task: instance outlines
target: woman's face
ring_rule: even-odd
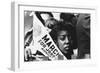
[[[68,33],[67,31],[63,30],[59,32],[58,31],[57,44],[58,46],[61,51],[66,54],[67,52],[68,54],[68,50],[70,46],[70,42],[69,39],[71,38]]]

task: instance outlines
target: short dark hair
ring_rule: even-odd
[[[74,16],[75,17],[73,13],[61,13],[60,16],[60,18],[66,21],[72,22],[71,21]]]
[[[66,59],[71,59],[71,56],[73,53],[74,46],[73,43],[74,29],[74,28],[71,23],[68,23],[67,21],[67,23],[63,21],[59,21],[57,24],[57,26],[56,24],[50,33],[51,36],[55,43],[57,44],[57,40],[59,35],[59,32],[65,30],[63,31],[67,31],[68,35],[68,38],[71,37],[69,40],[69,45],[70,43],[69,47],[70,46],[68,50],[68,53],[66,55],[63,51],[62,53],[68,58]]]
[[[55,25],[50,33],[51,36],[54,41],[57,41],[58,32],[62,31],[63,30],[67,31],[68,33],[68,35],[69,33],[72,38],[73,34],[72,36],[73,32],[73,26],[72,28],[71,23],[67,23],[62,21],[58,21],[56,25]]]

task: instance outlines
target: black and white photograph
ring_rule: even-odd
[[[44,11],[24,10],[24,16],[23,14],[24,20],[24,62],[44,61],[48,61],[63,60],[67,60],[84,59],[91,59],[91,54],[90,41],[91,35],[90,37],[91,31],[90,32],[91,26],[91,14],[89,13],[82,13],[66,12],[62,12]]]
[[[72,6],[67,6],[63,7],[57,6],[34,5],[31,3],[27,4],[23,3],[15,3],[13,7],[12,5],[13,10],[12,15],[12,35],[13,33],[12,40],[13,38],[12,45],[12,49],[11,68],[14,70],[31,70],[36,69],[36,70],[40,68],[43,69],[50,68],[60,67],[58,68],[62,67],[66,68],[67,67],[72,67],[90,65],[95,64],[96,58],[96,49],[94,48],[95,44],[94,45],[95,39],[95,35],[93,29],[95,29],[96,19],[96,13],[95,8],[82,7]],[[15,6],[15,10],[14,8]]]

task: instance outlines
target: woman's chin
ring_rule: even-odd
[[[64,50],[63,53],[66,54],[69,52]]]

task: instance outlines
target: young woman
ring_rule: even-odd
[[[51,36],[54,41],[57,45],[60,50],[67,59],[71,59],[73,54],[73,49],[74,49],[73,45],[74,45],[73,41],[74,31],[72,25],[71,27],[71,23],[66,23],[62,21],[59,21],[57,24],[57,26],[56,24],[50,33]]]

